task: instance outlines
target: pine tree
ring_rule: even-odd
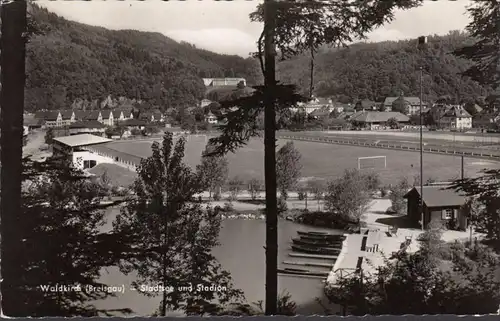
[[[11,316],[45,317],[50,316],[70,317],[75,316],[96,316],[103,313],[108,314],[115,311],[99,310],[92,306],[91,301],[108,298],[115,294],[106,290],[107,285],[99,282],[100,268],[117,264],[122,251],[112,245],[120,240],[117,237],[101,232],[100,228],[104,223],[104,208],[115,204],[101,205],[104,192],[99,184],[72,167],[66,159],[51,158],[43,163],[24,160],[24,180],[22,196],[22,209],[18,224],[19,231],[16,235],[17,252],[21,277],[9,280],[17,289],[16,306],[8,306]],[[66,290],[54,290],[58,286],[67,286]],[[119,311],[126,314],[130,309],[124,309]]]
[[[500,101],[500,1],[496,0],[486,1],[472,0],[473,4],[467,10],[472,20],[467,27],[467,30],[473,38],[477,40],[474,44],[466,46],[455,51],[454,55],[471,60],[474,64],[462,74],[471,78],[481,84],[489,86],[496,92],[496,100]]]

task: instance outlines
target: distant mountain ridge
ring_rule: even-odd
[[[470,62],[451,55],[452,51],[472,41],[464,32],[452,31],[446,36],[429,36],[427,47],[424,51],[417,48],[416,40],[390,41],[374,43],[362,43],[354,44],[345,49],[322,49],[317,55],[315,60],[314,81],[314,94],[319,97],[333,97],[343,102],[351,102],[361,99],[367,99],[379,101],[388,96],[398,96],[402,92],[407,96],[419,96],[419,69],[422,65],[424,72],[424,100],[434,100],[441,96],[449,95],[457,100],[487,95],[490,90],[470,80],[457,75],[470,66]],[[310,58],[306,54],[287,61],[281,62],[278,67],[279,79],[285,83],[296,83],[304,94],[308,94],[310,77]]]
[[[202,81],[203,77],[241,77],[246,79],[249,85],[256,84],[260,76],[258,66],[255,60],[232,55],[223,55],[200,49],[185,42],[179,43],[159,33],[130,30],[109,30],[101,27],[91,26],[67,20],[36,5],[30,5],[31,16],[38,28],[43,31],[43,35],[33,35],[27,47],[27,66],[26,111],[46,110],[68,109],[77,100],[85,100],[98,107],[107,96],[140,100],[164,110],[170,107],[193,106],[203,98],[206,89]]]

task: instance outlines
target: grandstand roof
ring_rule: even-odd
[[[68,146],[70,147],[74,147],[85,146],[104,143],[110,142],[113,140],[90,134],[80,134],[78,135],[65,136],[61,137],[53,138],[53,140]]]

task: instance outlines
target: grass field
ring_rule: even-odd
[[[328,179],[334,178],[342,174],[344,170],[358,168],[358,157],[377,156],[387,156],[387,168],[368,169],[364,171],[377,171],[385,184],[395,183],[403,177],[408,177],[412,181],[414,176],[419,173],[419,153],[402,151],[378,149],[300,141],[294,141],[295,145],[302,155],[302,177],[316,177]],[[264,164],[263,160],[264,154],[262,139],[252,139],[249,144],[235,153],[226,155],[229,161],[229,177],[238,176],[245,180],[253,178],[264,179]],[[424,180],[431,177],[440,180],[447,180],[460,177],[461,157],[431,154],[424,154]],[[112,143],[112,149],[146,158],[151,155],[151,141],[128,141]],[[193,167],[201,162],[201,153],[207,141],[201,137],[192,137],[186,142],[185,162]],[[464,158],[465,177],[475,176],[481,170],[487,168],[500,168],[500,163],[475,159]],[[287,141],[279,140],[278,148]]]

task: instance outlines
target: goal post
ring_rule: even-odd
[[[358,157],[358,170],[366,169],[383,168],[385,169],[387,166],[386,156],[369,156],[365,157]]]

